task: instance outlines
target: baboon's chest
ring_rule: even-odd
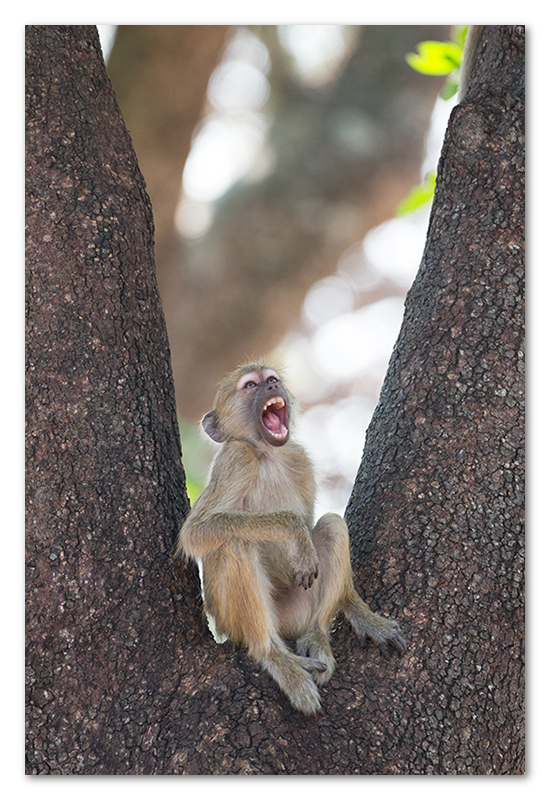
[[[307,513],[306,503],[299,478],[293,471],[288,469],[283,462],[274,460],[266,461],[261,463],[254,480],[249,485],[244,497],[245,510],[253,512],[266,512],[286,510],[293,511],[302,515]]]

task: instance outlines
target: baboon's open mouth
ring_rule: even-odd
[[[282,397],[278,396],[271,399],[265,404],[262,413],[262,423],[272,437],[282,441],[288,437],[288,415],[286,402]]]

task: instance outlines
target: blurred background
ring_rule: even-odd
[[[445,74],[420,74],[406,60],[420,42],[458,40],[464,29],[447,26],[352,26],[307,24],[270,26],[98,26],[108,69],[146,181],[154,212],[157,273],[168,327],[188,488],[193,501],[204,483],[215,447],[199,431],[198,420],[210,409],[218,381],[238,363],[263,353],[280,363],[301,409],[297,433],[316,464],[320,485],[317,512],[344,512],[361,457],[365,435],[402,320],[405,297],[421,260],[429,216],[429,202],[400,215],[397,209],[435,169],[454,97],[442,99]]]

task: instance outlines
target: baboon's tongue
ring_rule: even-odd
[[[274,433],[280,433],[282,429],[282,425],[280,420],[277,414],[270,411],[266,411],[263,416],[263,420],[264,424],[268,429]]]

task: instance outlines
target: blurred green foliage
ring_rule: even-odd
[[[180,437],[183,455],[183,461],[185,469],[187,491],[192,506],[206,484],[213,455],[212,450],[207,439],[202,433],[199,425],[180,418],[178,418]]]
[[[430,202],[434,194],[436,179],[436,172],[432,171],[427,174],[423,183],[415,186],[398,206],[395,213],[400,216],[413,212]]]
[[[435,75],[445,75],[449,76],[441,92],[442,99],[449,99],[456,93],[458,86],[458,70],[461,63],[468,26],[455,26],[453,33],[453,41],[442,42],[434,41],[423,41],[417,44],[417,53],[408,53],[405,57],[408,64],[414,69],[422,74]]]
[[[414,69],[419,72],[432,75],[446,75],[456,69],[460,63],[462,48],[453,42],[423,41],[417,45],[418,53],[408,53],[406,56],[407,63]]]

